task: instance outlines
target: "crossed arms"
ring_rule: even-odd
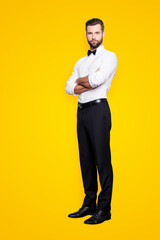
[[[74,87],[74,92],[75,94],[79,94],[87,91],[93,89],[93,88],[90,84],[88,78],[88,76],[83,77],[79,78],[76,80],[77,85]],[[99,71],[100,68],[99,67],[96,71],[96,72]]]
[[[96,88],[107,81],[109,81],[108,83],[109,85],[112,79],[115,74],[117,66],[117,59],[116,55],[112,52],[111,52],[104,56],[104,57],[102,60],[101,65],[96,71],[91,73],[88,75],[87,76],[78,78],[78,64],[76,63],[74,67],[73,72],[71,76],[67,82],[66,86],[66,90],[67,94],[69,94],[76,95],[87,91]]]

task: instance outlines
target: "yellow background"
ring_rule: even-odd
[[[160,156],[159,151],[160,120],[159,107],[160,67],[159,69],[160,37],[159,0],[113,1],[56,1],[30,1],[16,1],[2,1],[0,9],[0,107],[1,112],[0,123],[0,132],[1,136],[0,149],[0,239],[8,240],[91,239],[155,239],[159,239],[160,204],[159,177]],[[77,210],[81,207],[84,197],[79,161],[78,143],[76,130],[77,96],[67,95],[65,91],[66,83],[72,72],[75,62],[85,55],[89,47],[85,34],[85,22],[94,17],[102,19],[105,25],[105,35],[103,43],[105,48],[116,53],[118,61],[117,71],[107,95],[112,117],[111,144],[112,165],[114,173],[112,203],[111,202],[112,219],[98,225],[87,225],[82,222],[90,216],[79,219],[68,218],[68,214]]]

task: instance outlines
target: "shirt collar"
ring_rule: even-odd
[[[104,48],[103,44],[97,48],[96,54],[99,54]]]

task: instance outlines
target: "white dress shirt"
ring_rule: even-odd
[[[77,84],[76,82],[75,84],[76,79],[87,76],[88,74],[88,78],[89,82],[93,89],[90,89],[87,91],[79,94],[78,100],[78,102],[83,103],[101,98],[107,98],[107,93],[110,87],[111,83],[112,80],[115,74],[117,66],[117,58],[115,53],[110,51],[106,50],[103,45],[102,45],[98,47],[95,56],[92,52],[89,56],[87,55],[76,62],[71,76],[67,82],[66,85],[66,92],[67,94],[78,95],[74,93],[74,89]],[[99,67],[101,69],[97,71],[96,71]]]

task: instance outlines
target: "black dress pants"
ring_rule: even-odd
[[[111,198],[112,194],[113,174],[112,166],[111,161],[110,140],[111,120],[111,114],[109,105],[107,99],[107,101],[98,103],[94,105],[83,108],[78,107],[77,112],[77,133],[79,149],[79,154],[81,170],[85,196],[82,206],[89,206],[95,208],[96,206],[97,192],[98,188],[97,179],[97,169],[98,171],[101,188],[101,191],[98,197],[98,201],[97,208],[107,212],[111,211]]]

